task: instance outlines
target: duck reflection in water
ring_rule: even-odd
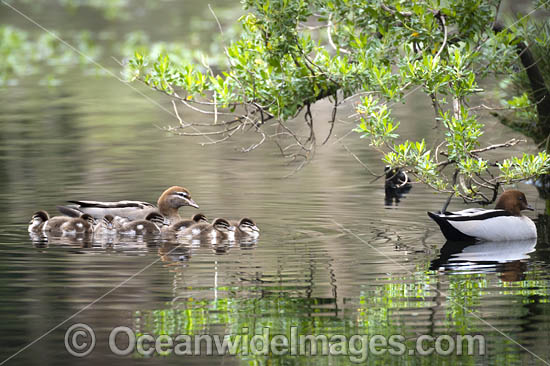
[[[530,258],[529,253],[534,252],[537,240],[534,238],[529,240],[500,242],[491,242],[487,241],[478,243],[458,242],[447,241],[441,249],[439,257],[431,262],[430,270],[457,271],[473,271],[484,273],[499,272],[501,280],[506,281],[518,281],[523,279],[526,268],[526,260]]]
[[[399,168],[392,168],[389,166],[384,167],[385,179],[385,205],[388,206],[398,205],[401,199],[405,197],[403,196],[410,191],[412,187],[411,181],[405,171]]]

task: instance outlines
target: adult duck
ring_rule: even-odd
[[[537,237],[537,231],[534,222],[529,218],[520,213],[524,210],[534,210],[528,203],[524,193],[517,190],[507,190],[499,198],[494,209],[468,209],[456,212],[450,212],[438,213],[428,212],[429,217],[433,219],[439,226],[446,239],[450,241],[472,241],[476,240],[489,241],[502,241],[523,240],[532,239]]]
[[[97,219],[101,219],[106,215],[110,215],[114,217],[122,217],[131,220],[144,220],[146,216],[153,212],[159,213],[167,219],[168,223],[172,223],[181,220],[178,211],[179,208],[185,206],[200,208],[191,197],[190,193],[186,188],[178,186],[172,186],[164,191],[159,198],[157,202],[157,206],[147,202],[137,201],[128,201],[128,200],[112,202],[71,200],[72,205],[64,206],[57,206],[61,213],[75,217],[79,217],[81,214],[86,213]]]

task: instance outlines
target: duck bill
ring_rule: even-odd
[[[197,209],[199,208],[199,206],[195,201],[190,198],[187,198],[185,199],[188,205]]]
[[[252,230],[259,233],[260,231],[260,229],[256,226],[255,225],[251,227]]]
[[[229,226],[227,229],[232,232],[235,232],[236,228],[235,226]]]
[[[534,211],[535,209],[530,205],[529,205],[524,209],[527,210]]]

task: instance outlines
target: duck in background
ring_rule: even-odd
[[[229,221],[223,218],[215,218],[211,224],[205,223],[198,223],[191,226],[181,232],[181,237],[194,238],[192,239],[198,238],[202,241],[208,240],[212,241],[235,240],[235,227],[231,225]]]
[[[58,206],[59,211],[67,216],[78,217],[85,213],[90,215],[97,219],[101,219],[106,215],[116,216],[133,220],[144,220],[148,214],[155,212],[160,214],[166,218],[169,224],[181,220],[178,211],[180,207],[189,206],[196,208],[200,208],[191,197],[190,193],[186,188],[178,186],[172,186],[164,191],[159,198],[157,202],[157,206],[147,202],[137,201],[121,201],[111,202],[74,200],[68,201],[74,205]]]
[[[429,217],[433,219],[439,226],[446,239],[450,241],[511,241],[532,239],[537,237],[537,231],[534,222],[528,217],[521,214],[522,210],[534,210],[527,202],[525,195],[521,191],[515,190],[507,190],[501,195],[497,201],[494,209],[468,209],[456,212],[450,212],[438,213],[428,212]]]
[[[391,206],[394,204],[397,206],[402,198],[404,198],[404,195],[410,191],[412,187],[411,180],[403,169],[399,168],[392,168],[389,166],[385,166],[384,170],[385,176],[385,202],[386,206]]]
[[[259,236],[260,230],[252,219],[245,217],[238,221],[231,221],[230,223],[236,228],[235,233],[235,240],[257,239]]]

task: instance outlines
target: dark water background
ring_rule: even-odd
[[[0,362],[35,341],[6,364],[140,363],[145,364],[304,364],[319,365],[350,364],[345,356],[151,356],[116,357],[108,351],[108,334],[116,326],[127,326],[143,334],[239,334],[244,327],[258,332],[269,326],[273,333],[287,334],[294,325],[300,334],[333,334],[403,335],[411,349],[418,335],[482,334],[486,338],[487,354],[474,356],[369,355],[366,364],[424,364],[541,364],[550,357],[549,250],[544,237],[536,243],[515,243],[477,248],[454,261],[442,247],[445,242],[436,225],[427,218],[426,211],[439,209],[446,198],[418,185],[398,203],[385,203],[383,181],[375,181],[334,139],[320,149],[314,160],[295,176],[283,179],[292,170],[279,155],[276,145],[269,143],[247,155],[235,150],[254,141],[252,137],[238,135],[235,143],[202,148],[198,142],[168,135],[156,127],[175,122],[172,116],[111,76],[84,75],[78,68],[65,74],[59,86],[41,86],[41,75],[30,76],[0,90],[0,339]],[[68,239],[33,242],[25,229],[31,214],[41,208],[55,213],[55,206],[69,199],[136,199],[154,202],[162,191],[173,184],[187,187],[208,218],[252,216],[263,232],[257,245],[191,246],[157,238],[124,238],[111,243],[99,240],[88,243]],[[133,8],[134,22],[127,19],[106,19],[101,12],[85,8],[70,12],[21,5],[45,26],[68,30],[81,27],[121,34],[137,29],[146,29],[156,39],[185,41],[191,18],[213,22],[203,2],[172,1],[152,10]],[[407,104],[394,106],[396,119],[402,121],[401,134],[410,138],[434,138],[442,133],[433,129],[433,112],[427,99],[416,93],[408,97]],[[90,325],[98,336],[95,351],[80,360],[66,353],[63,338],[69,325],[80,322]],[[376,172],[384,167],[375,153],[354,132],[342,141]],[[487,125],[486,144],[520,136],[485,116]],[[537,211],[529,216],[535,218],[544,211],[544,203],[531,185],[519,185]],[[313,110],[323,137],[332,106],[321,103]],[[36,32],[26,21],[2,6],[0,16],[2,20]],[[170,111],[169,101],[137,84],[132,85]],[[335,134],[342,137],[354,124],[339,123]],[[118,72],[107,52],[103,58],[106,66]],[[515,152],[534,151],[529,144],[517,147]],[[351,106],[339,112],[342,119],[353,112]],[[456,200],[449,208],[462,209],[462,204]],[[190,208],[181,210],[185,216],[197,212]],[[224,9],[229,2],[220,2],[213,5]],[[202,118],[189,112],[187,119]]]

